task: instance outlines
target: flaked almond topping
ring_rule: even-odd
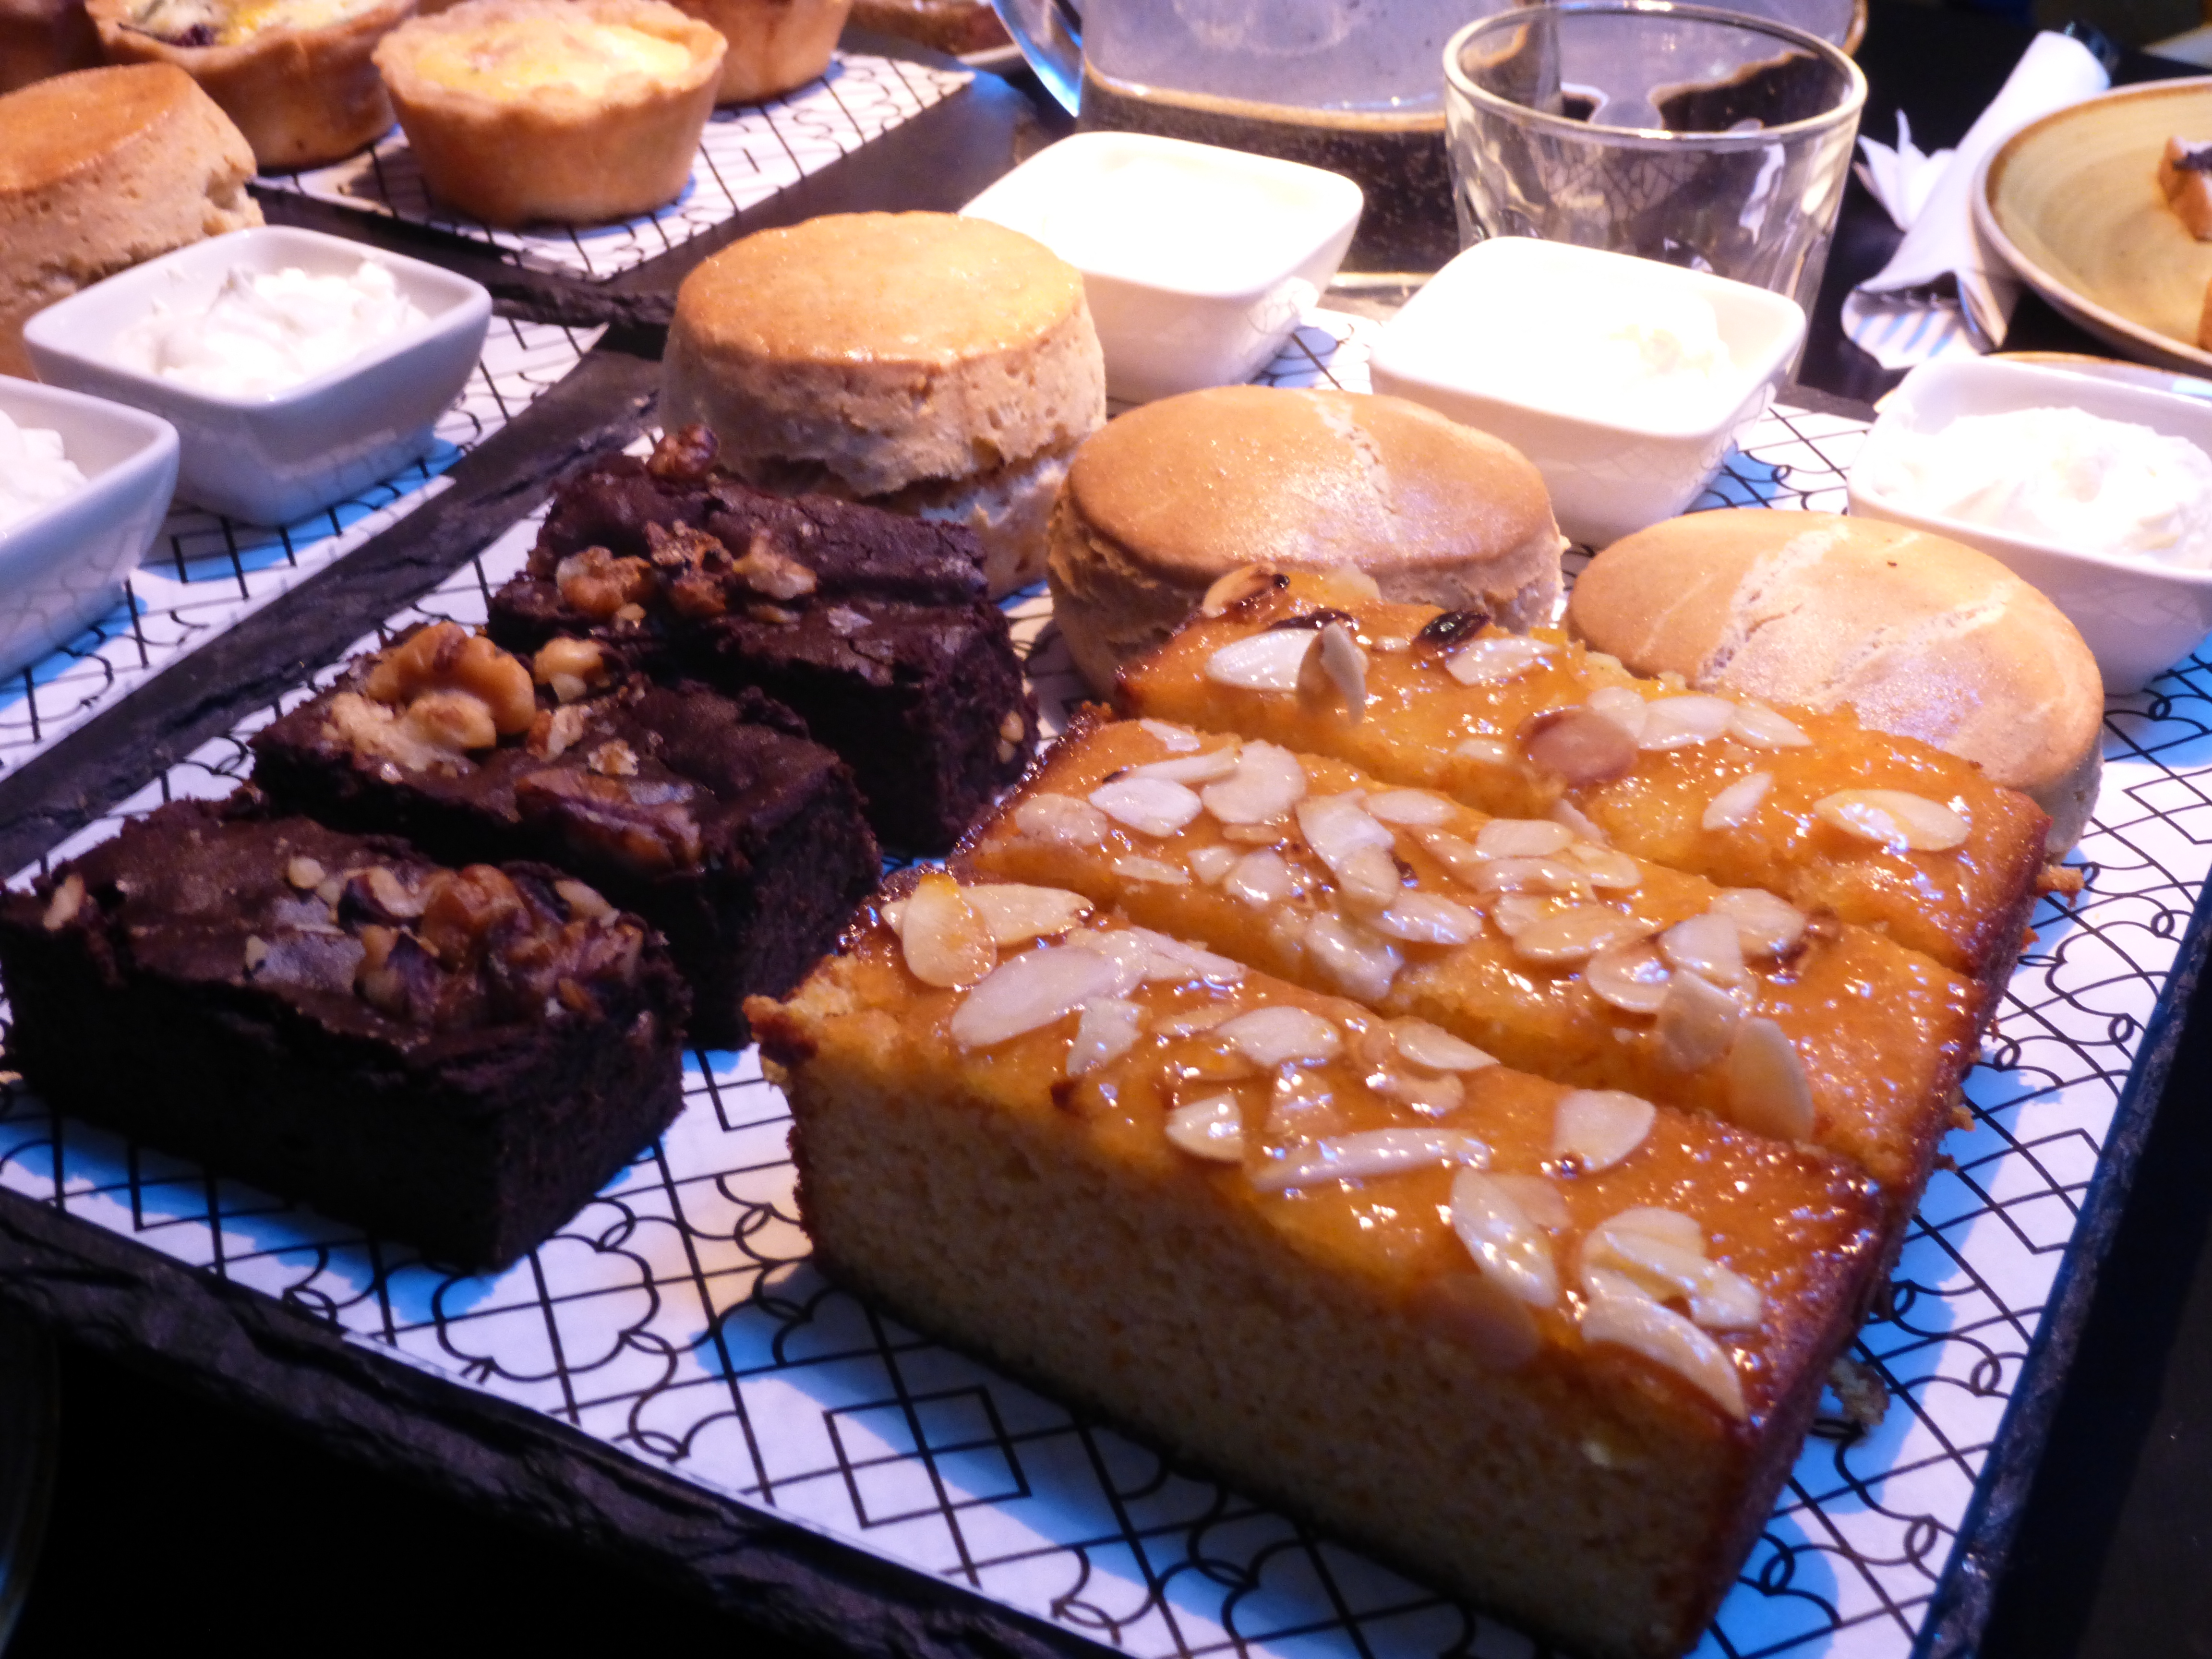
[[[626,741],[613,738],[599,744],[587,755],[586,763],[588,769],[596,775],[607,777],[635,777],[639,771],[639,760],[635,751]]]
[[[1520,735],[1523,753],[1533,765],[1560,779],[1571,787],[1613,780],[1626,775],[1637,764],[1638,744],[1614,721],[1581,705],[1537,714],[1524,722]]]
[[[1632,741],[1638,739],[1644,732],[1650,704],[1637,692],[1626,686],[1602,686],[1593,691],[1587,700],[1586,707],[1620,725]]]
[[[286,867],[286,878],[289,885],[301,891],[313,891],[323,882],[327,872],[319,861],[309,856],[299,855],[289,860]]]
[[[1491,1157],[1488,1145],[1466,1132],[1430,1127],[1392,1127],[1327,1137],[1288,1148],[1252,1172],[1253,1185],[1262,1191],[1280,1191],[1322,1181],[1388,1176],[1443,1164],[1457,1164],[1477,1169],[1486,1168]]]
[[[1235,1010],[1225,1006],[1213,1006],[1185,1012],[1160,1015],[1152,1022],[1151,1030],[1158,1035],[1171,1038],[1187,1036],[1211,1030],[1234,1015]]]
[[[1747,976],[1738,929],[1732,917],[1708,913],[1672,925],[1659,936],[1659,951],[1672,967],[1693,972],[1716,986],[1730,987],[1743,982]]]
[[[1747,957],[1765,958],[1779,957],[1791,950],[1804,934],[1808,918],[1793,904],[1778,896],[1759,889],[1735,888],[1722,890],[1711,902],[1710,913],[1729,918],[1737,928],[1740,947]]]
[[[1633,857],[1604,846],[1585,842],[1577,842],[1569,848],[1569,855],[1585,870],[1595,888],[1609,890],[1634,890],[1643,886],[1644,871]]]
[[[596,921],[616,915],[615,908],[596,890],[584,882],[569,878],[561,878],[553,883],[554,891],[566,904],[572,917]]]
[[[1289,580],[1285,575],[1262,566],[1247,564],[1227,572],[1209,586],[1200,607],[1202,615],[1210,617],[1220,616],[1235,604],[1289,586]]]
[[[1358,791],[1330,796],[1309,798],[1297,805],[1297,816],[1301,834],[1347,894],[1365,904],[1378,906],[1392,903],[1403,889],[1403,880],[1391,850],[1395,842],[1392,831],[1364,810]]]
[[[1693,693],[1656,700],[1646,704],[1646,715],[1637,744],[1644,750],[1673,750],[1708,742],[1726,735],[1738,707],[1723,697]]]
[[[1450,1193],[1451,1225],[1486,1279],[1520,1300],[1536,1308],[1553,1308],[1559,1300],[1560,1283],[1552,1242],[1544,1227],[1527,1212],[1513,1187],[1471,1167],[1455,1175]]]
[[[1231,775],[1237,769],[1238,744],[1233,740],[1223,747],[1193,754],[1179,754],[1166,759],[1140,764],[1131,769],[1130,776],[1164,779],[1182,785],[1209,782]]]
[[[1476,639],[1446,658],[1443,667],[1455,680],[1464,685],[1501,683],[1510,680],[1542,662],[1554,648],[1545,642],[1516,635],[1493,635]]]
[[[1594,1172],[1610,1168],[1627,1158],[1643,1144],[1656,1121],[1656,1109],[1650,1101],[1619,1090],[1584,1090],[1568,1091],[1557,1103],[1551,1150],[1554,1155],[1576,1158],[1583,1172]]]
[[[1744,1020],[1729,1058],[1728,1083],[1730,1116],[1739,1126],[1789,1142],[1811,1139],[1816,1126],[1810,1085],[1801,1057],[1775,1020],[1761,1017]]]
[[[1200,981],[1218,985],[1232,985],[1242,981],[1246,971],[1242,963],[1147,928],[1125,927],[1074,933],[1068,945],[1108,957],[1118,963],[1127,980],[1114,994],[1119,995],[1139,982],[1186,982]]]
[[[954,1009],[948,1025],[951,1036],[963,1048],[989,1048],[1054,1024],[1095,998],[1117,996],[1122,989],[1121,967],[1114,958],[1096,951],[1063,947],[1044,947],[1002,961]]]
[[[1751,746],[1769,749],[1800,748],[1810,746],[1812,740],[1799,726],[1771,708],[1754,702],[1737,704],[1729,723],[1728,736]]]
[[[1966,843],[1970,833],[1966,820],[1949,806],[1922,795],[1892,789],[1850,789],[1832,793],[1814,803],[1814,812],[1827,823],[1861,839],[1880,844],[1893,851],[1938,852],[1955,849]]]
[[[1448,831],[1438,830],[1416,830],[1416,839],[1457,878],[1472,885],[1478,878],[1485,862],[1474,843]]]
[[[1578,1323],[1584,1342],[1621,1346],[1677,1375],[1710,1397],[1728,1415],[1741,1421],[1749,1416],[1741,1382],[1731,1357],[1718,1343],[1681,1316],[1654,1302],[1638,1297],[1599,1297],[1586,1304]]]
[[[1454,804],[1444,797],[1430,791],[1413,789],[1388,789],[1368,796],[1364,805],[1371,816],[1386,823],[1413,827],[1437,826],[1449,821],[1457,814]]]
[[[1240,1103],[1233,1094],[1223,1092],[1176,1108],[1166,1115],[1164,1132],[1170,1142],[1186,1153],[1202,1159],[1231,1164],[1242,1162],[1245,1150]]]
[[[532,659],[530,675],[536,684],[550,687],[561,704],[574,702],[586,696],[592,689],[607,684],[610,676],[605,653],[595,641],[557,635],[542,646]]]
[[[1508,1174],[1491,1176],[1491,1179],[1510,1196],[1534,1224],[1548,1231],[1560,1231],[1572,1224],[1571,1212],[1557,1181],[1540,1174]]]
[[[1235,689],[1271,692],[1296,691],[1305,658],[1314,646],[1314,635],[1300,629],[1271,629],[1238,639],[1216,650],[1207,659],[1204,672],[1207,680]]]
[[[1763,1314],[1763,1297],[1756,1286],[1722,1262],[1708,1259],[1706,1237],[1694,1217],[1665,1207],[1636,1207],[1619,1212],[1594,1230],[1583,1243],[1581,1279],[1592,1297],[1615,1296],[1648,1298],[1656,1303],[1685,1299],[1693,1322],[1711,1329],[1735,1329],[1756,1326]]]
[[[1328,602],[1337,605],[1374,604],[1382,598],[1379,583],[1365,571],[1349,566],[1339,566],[1310,574],[1307,579],[1312,589]]]
[[[1060,889],[1021,884],[978,884],[963,886],[961,890],[969,905],[981,920],[995,945],[1003,947],[1068,931],[1092,909],[1090,901],[1077,894]]]
[[[1363,720],[1367,700],[1366,680],[1367,658],[1342,623],[1332,620],[1320,629],[1301,664],[1298,683],[1301,696],[1316,704],[1340,700],[1352,723]]]
[[[1141,1005],[1118,998],[1100,997],[1082,1005],[1075,1037],[1066,1062],[1069,1076],[1079,1076],[1115,1060],[1133,1048],[1142,1034],[1144,1010]]]
[[[1480,766],[1497,767],[1512,764],[1516,758],[1512,745],[1501,739],[1492,738],[1471,738],[1460,742],[1450,753],[1455,757]]]
[[[1449,945],[1464,945],[1480,936],[1483,925],[1480,913],[1437,895],[1416,890],[1400,889],[1386,907],[1365,914],[1365,924],[1385,936],[1408,942]]]
[[[1441,1117],[1461,1108],[1466,1091],[1459,1077],[1451,1073],[1412,1073],[1387,1069],[1367,1077],[1366,1081],[1374,1091],[1431,1117]]]
[[[1304,927],[1303,945],[1336,982],[1355,998],[1374,1003],[1387,996],[1395,975],[1404,961],[1401,954],[1392,945],[1364,927],[1332,913],[1316,915]]]
[[[1569,801],[1562,799],[1553,802],[1546,816],[1566,828],[1577,841],[1601,849],[1609,848],[1609,838],[1595,822]]]
[[[1209,885],[1218,885],[1240,860],[1241,855],[1234,847],[1224,843],[1198,848],[1189,854],[1188,860],[1190,869],[1201,883]]]
[[[941,871],[923,874],[905,902],[900,932],[903,957],[909,972],[926,985],[951,988],[975,984],[992,971],[997,962],[997,950],[989,928],[970,904],[953,878]]]
[[[1194,752],[1202,747],[1204,740],[1198,732],[1182,726],[1155,719],[1147,718],[1139,720],[1139,726],[1171,753],[1187,754]]]
[[[1595,897],[1595,885],[1581,866],[1556,857],[1506,857],[1483,859],[1475,868],[1471,884],[1480,893],[1525,892],[1566,896],[1586,901]]]
[[[1547,820],[1493,818],[1482,824],[1474,842],[1475,851],[1485,859],[1541,857],[1565,852],[1573,839],[1565,826]]]
[[[1708,805],[1701,817],[1701,827],[1710,832],[1737,828],[1747,823],[1772,786],[1771,773],[1754,770],[1720,790]]]
[[[1089,803],[1109,817],[1141,834],[1161,838],[1174,834],[1192,822],[1202,809],[1199,796],[1183,785],[1162,777],[1130,775],[1106,782],[1090,793]]]
[[[1297,896],[1301,887],[1289,863],[1273,848],[1261,848],[1241,856],[1223,879],[1224,890],[1255,908],[1264,908]]]
[[[1510,933],[1515,955],[1524,961],[1548,967],[1583,963],[1597,954],[1648,935],[1650,924],[1600,905],[1577,905],[1552,912]],[[1513,896],[1492,909],[1495,917]]]
[[[1306,915],[1299,910],[1286,905],[1275,910],[1267,922],[1267,939],[1269,947],[1277,956],[1295,961],[1304,953],[1308,921]]]
[[[1318,1014],[1293,1006],[1279,1005],[1257,1008],[1230,1018],[1215,1028],[1213,1033],[1255,1064],[1268,1069],[1290,1062],[1316,1062],[1333,1058],[1343,1049],[1342,1036],[1336,1024]]]
[[[1389,1037],[1398,1054],[1411,1065],[1431,1071],[1456,1073],[1471,1072],[1496,1065],[1496,1059],[1481,1049],[1428,1022],[1415,1018],[1395,1021],[1389,1028]]]
[[[1090,848],[1103,844],[1110,832],[1109,822],[1103,812],[1083,799],[1059,793],[1043,793],[1024,799],[1017,805],[1013,816],[1016,829],[1023,834],[1050,843],[1072,848]]]
[[[1123,854],[1115,858],[1111,867],[1115,875],[1124,881],[1169,886],[1188,886],[1191,877],[1184,867],[1159,860],[1134,854]]]
[[[1591,957],[1583,969],[1584,981],[1594,994],[1613,1007],[1638,1015],[1657,1014],[1665,1002],[1671,974],[1656,949],[1647,942],[1640,941],[1606,950]]]
[[[1731,1052],[1742,1023],[1742,1010],[1731,996],[1692,972],[1677,971],[1671,976],[1660,1007],[1655,1034],[1658,1055],[1663,1064],[1680,1073],[1694,1072],[1717,1062]]]
[[[1266,742],[1249,742],[1242,746],[1234,775],[1206,785],[1200,794],[1205,809],[1224,825],[1263,824],[1282,817],[1305,795],[1309,782],[1302,767],[1292,752]]]

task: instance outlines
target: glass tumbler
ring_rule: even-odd
[[[1856,64],[1829,42],[1785,25],[1747,15],[1654,0],[1571,0],[1511,9],[1472,22],[1453,36],[1444,52],[1449,156],[1462,246],[1497,235],[1522,235],[1620,252],[1701,270],[1789,295],[1810,312],[1844,188],[1867,85]]]

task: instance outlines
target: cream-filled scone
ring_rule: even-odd
[[[726,47],[717,30],[658,0],[469,0],[394,31],[375,53],[404,131],[434,194],[490,224],[513,226],[537,220],[593,223],[645,212],[672,200],[683,191],[718,88]]]
[[[715,28],[724,37],[727,48],[715,100],[720,103],[757,101],[793,89],[821,75],[827,67],[853,0],[676,0],[679,9]]]
[[[1045,524],[1074,447],[1104,422],[1104,367],[1079,272],[1035,240],[985,221],[918,213],[830,216],[745,238],[700,266],[681,286],[664,362],[663,419],[672,427],[702,422],[717,433],[723,462],[752,483],[785,493],[826,493],[970,526],[981,538],[992,592],[1010,592],[1043,573]]]
[[[1098,696],[1111,696],[1119,665],[1158,645],[1196,609],[1215,581],[1243,566],[1363,572],[1390,601],[1476,611],[1516,631],[1549,621],[1559,592],[1561,541],[1538,471],[1511,446],[1401,398],[1332,392],[1231,386],[1170,398],[1129,412],[1079,450],[1050,525],[1048,568],[1057,623],[1085,679]]]
[[[207,236],[262,223],[262,214],[243,187],[254,169],[252,150],[237,128],[188,75],[169,64],[143,64],[84,70],[50,78],[0,98],[0,373],[33,378],[20,333],[31,314],[119,270]]]
[[[2101,769],[2103,690],[2095,660],[2073,625],[2046,597],[1984,554],[1942,537],[1882,522],[1832,515],[1729,508],[1669,520],[1615,543],[1595,559],[1574,587],[1566,620],[1577,636],[1642,674],[1678,673],[1691,687],[1826,711],[1848,707],[1868,727],[1919,740],[1976,763],[1992,781],[2029,795],[2051,817],[2050,852],[2059,855],[2078,841],[2095,802]]]
[[[88,0],[88,9],[110,62],[167,62],[192,76],[246,136],[260,169],[276,170],[332,161],[371,143],[391,126],[394,112],[371,57],[380,40],[413,14],[415,0]]]

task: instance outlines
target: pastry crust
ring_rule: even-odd
[[[369,0],[360,9],[321,26],[299,27],[277,18],[235,45],[184,46],[133,27],[131,19],[143,9],[143,0],[87,0],[87,6],[110,62],[168,62],[193,76],[246,135],[260,171],[274,171],[329,163],[362,148],[390,129],[394,112],[371,57],[381,39],[412,15],[415,0]]]
[[[1484,610],[1504,626],[1519,629],[1550,622],[1559,591],[1561,541],[1540,473],[1511,446],[1401,398],[1244,386],[1209,389],[1159,401],[1127,413],[1079,450],[1051,526],[1047,564],[1058,626],[1093,694],[1109,696],[1119,666],[1158,645],[1193,612],[1212,584],[1232,569],[1261,561],[1282,568],[1362,570],[1390,600]]]
[[[727,46],[716,97],[717,103],[756,102],[793,89],[822,75],[830,62],[853,0],[674,0],[680,10],[710,25],[723,35]]]
[[[2104,694],[2095,660],[2074,626],[2045,596],[1986,555],[1942,537],[1879,521],[1821,514],[1792,514],[1783,522],[1753,509],[1723,509],[1662,522],[1601,551],[1578,580],[1566,611],[1570,631],[1639,674],[1679,673],[1692,687],[1827,711],[1848,706],[1867,726],[1917,739],[1975,763],[1992,782],[2027,793],[2051,816],[2050,853],[2060,857],[2078,841],[2095,801],[2101,769]]]
[[[418,18],[386,38],[374,56],[431,191],[443,200],[491,225],[516,226],[535,221],[598,222],[648,211],[676,198],[686,185],[727,52],[720,33],[659,0],[467,0],[430,18]],[[684,48],[683,69],[663,75],[624,68],[594,89],[561,82],[535,85],[508,97],[488,82],[463,85],[428,72],[426,61],[434,52],[474,37],[528,38],[558,25],[621,26]]]
[[[0,95],[58,74],[97,65],[100,61],[99,38],[86,12],[84,0],[0,0]]]
[[[0,98],[0,373],[34,377],[20,333],[30,315],[121,270],[207,236],[262,223],[262,213],[243,188],[253,168],[252,153],[240,132],[191,78],[168,64],[94,68],[55,76]]]
[[[1012,44],[993,8],[982,0],[854,0],[851,21],[857,27],[913,40],[948,54],[957,55],[1004,48]]]

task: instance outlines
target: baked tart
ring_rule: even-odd
[[[821,76],[828,66],[853,0],[676,0],[680,10],[712,26],[724,36],[727,47],[716,98],[717,103],[756,102],[793,90]]]
[[[87,7],[110,63],[167,62],[191,75],[244,133],[263,172],[323,164],[359,150],[390,129],[394,112],[371,57],[380,40],[411,16],[415,0],[88,0]]]
[[[514,227],[534,221],[598,222],[645,213],[674,200],[684,189],[717,91],[726,49],[720,33],[659,0],[470,0],[393,31],[374,55],[430,191],[447,203],[489,224]]]

